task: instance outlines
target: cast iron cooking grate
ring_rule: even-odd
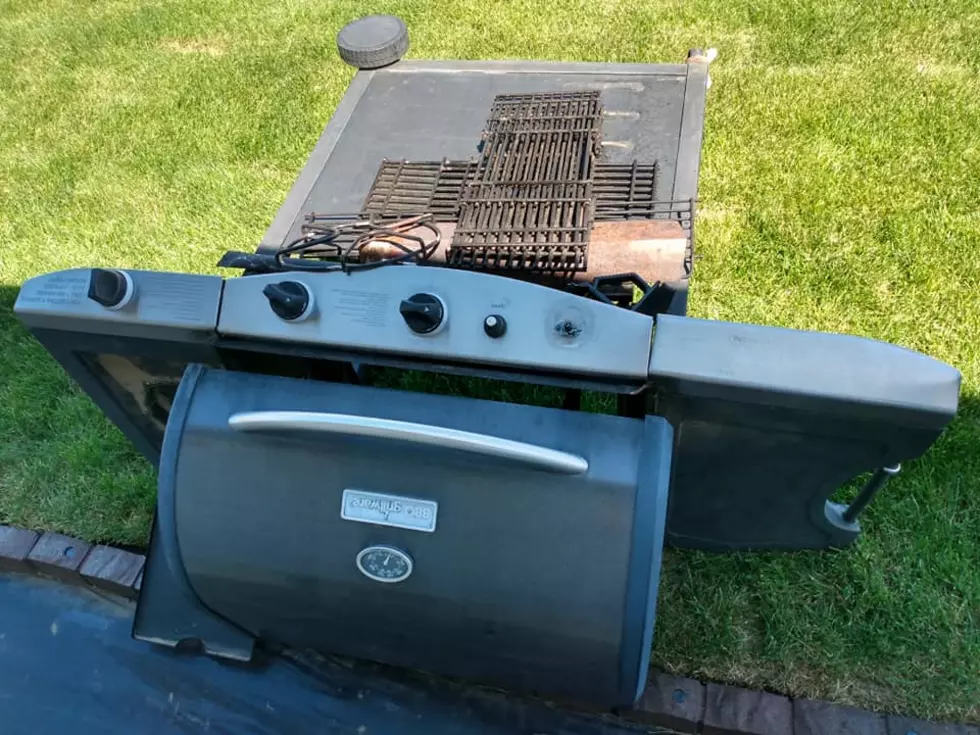
[[[464,185],[474,179],[477,161],[412,162],[403,160],[391,160],[384,158],[363,206],[363,212],[373,214],[415,214],[432,213],[438,220],[457,220]]]
[[[592,179],[602,122],[602,107],[598,91],[496,96],[483,134],[481,154],[473,181],[463,184],[458,223],[446,256],[448,264],[459,267],[562,273],[574,272],[586,269],[587,248],[594,216]]]
[[[474,180],[477,161],[416,162],[386,159],[382,163],[375,180],[365,200],[363,212],[373,214],[414,214],[431,213],[442,221],[455,221],[458,217],[464,186]],[[658,172],[656,164],[641,164],[635,161],[630,164],[597,163],[593,179],[594,212],[596,220],[652,219],[662,217],[669,208],[669,203],[656,199]]]
[[[597,166],[594,182],[595,206],[595,219],[602,220],[645,219],[654,218],[655,211],[661,208],[656,198],[657,180],[657,164],[641,164],[634,160],[631,164],[606,164]]]
[[[485,245],[478,248],[456,248],[449,251],[447,265],[455,267],[476,270],[510,270],[557,275],[586,271],[585,250],[583,246],[572,244],[558,244],[545,246]]]
[[[595,157],[590,138],[586,133],[565,132],[497,134],[485,143],[476,173],[476,179],[483,183],[506,182],[517,180],[532,181],[583,181],[592,179]]]
[[[497,95],[493,102],[484,132],[484,139],[502,133],[535,132],[556,130],[589,133],[597,142],[603,114],[599,90],[587,91]]]
[[[499,95],[494,100],[482,137],[481,157],[478,164],[477,179],[482,182],[533,180],[583,181],[592,178],[592,169],[599,152],[602,117],[601,99],[598,91]]]
[[[447,257],[448,264],[458,267],[486,269],[568,272],[584,270],[586,266],[586,249],[592,225],[592,182],[534,181],[511,181],[490,183],[474,182],[465,188],[460,209],[460,216]]]

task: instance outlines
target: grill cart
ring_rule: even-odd
[[[687,318],[708,63],[700,52],[678,65],[399,61],[408,41],[398,20],[362,19],[340,34],[342,54],[374,68],[359,71],[257,250],[227,252],[220,264],[242,274],[226,277],[88,267],[47,274],[25,283],[15,306],[20,318],[160,472],[158,507],[134,634],[171,647],[193,639],[214,655],[247,661],[257,640],[394,664],[514,689],[612,705],[633,704],[645,682],[663,544],[706,549],[816,549],[847,544],[859,533],[858,514],[899,463],[925,452],[956,412],[960,373],[922,354],[858,337]],[[840,485],[871,469],[879,471],[856,502],[845,508],[828,500]]]

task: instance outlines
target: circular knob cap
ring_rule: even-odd
[[[132,280],[127,273],[116,270],[93,268],[91,272],[87,297],[108,309],[121,309],[131,300],[134,290]]]
[[[506,332],[507,327],[505,319],[501,316],[496,314],[491,314],[485,318],[483,325],[484,331],[488,336],[495,339],[503,336]]]
[[[342,28],[336,39],[340,57],[348,64],[361,69],[373,69],[391,64],[401,59],[407,51],[409,46],[408,32],[404,22],[395,16],[387,15],[374,15],[355,20]]]
[[[312,294],[304,284],[294,281],[283,281],[276,283],[271,283],[265,286],[263,292],[275,314],[283,320],[292,321],[304,319],[312,312],[313,300]]]
[[[417,293],[402,301],[399,310],[408,327],[417,334],[430,334],[439,329],[445,318],[445,308],[443,303],[437,296],[427,293]]]

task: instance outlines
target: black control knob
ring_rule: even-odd
[[[506,321],[502,316],[495,314],[491,314],[484,319],[483,328],[486,335],[494,339],[502,337],[506,333],[507,327]]]
[[[399,310],[408,327],[417,334],[430,334],[434,332],[442,325],[445,318],[445,308],[443,302],[433,294],[425,293],[417,293],[402,301]]]
[[[264,287],[263,292],[269,302],[271,308],[276,315],[283,320],[292,321],[303,319],[312,312],[313,300],[312,294],[304,284],[294,281],[282,281],[275,283],[270,283]]]
[[[133,289],[132,279],[126,273],[116,270],[93,268],[91,272],[87,297],[108,309],[119,309],[126,305],[132,297]]]

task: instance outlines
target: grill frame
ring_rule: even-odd
[[[595,221],[651,220],[677,220],[688,239],[684,268],[688,277],[693,270],[694,199],[658,199],[661,171],[659,162],[599,163],[603,110],[599,91],[497,95],[481,136],[480,159],[429,161],[383,160],[362,207],[365,214],[382,218],[426,213],[457,223],[446,253],[446,265],[460,268],[517,271],[561,277],[588,270],[588,246]],[[588,184],[588,188],[569,197],[566,184]]]

